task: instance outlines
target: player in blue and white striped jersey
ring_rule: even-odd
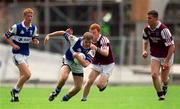
[[[32,22],[33,14],[33,10],[30,8],[26,8],[23,12],[24,16],[24,20],[21,22],[17,24],[15,24],[4,34],[4,38],[12,47],[13,58],[14,62],[17,66],[20,72],[20,76],[14,88],[12,89],[11,93],[12,99],[11,97],[11,102],[17,102],[19,101],[19,97],[18,95],[24,84],[30,77],[31,76],[31,72],[28,66],[27,60],[29,55],[29,43],[34,43],[32,44],[38,45],[39,44],[37,31],[37,27],[30,22]]]
[[[49,97],[49,101],[53,101],[56,96],[58,95],[65,83],[71,71],[73,76],[74,82],[74,86],[69,90],[67,94],[63,96],[62,101],[67,101],[73,96],[79,92],[82,86],[83,82],[83,67],[87,67],[92,61],[93,57],[92,49],[90,48],[95,48],[93,44],[92,43],[93,38],[93,34],[89,32],[84,33],[83,37],[79,37],[79,38],[64,31],[57,31],[47,35],[44,40],[44,44],[48,44],[47,43],[50,37],[59,36],[64,36],[66,40],[70,42],[70,46],[68,50],[66,52],[63,59],[63,64],[60,71],[60,79],[55,90],[51,93]],[[79,55],[77,54],[82,53],[85,55],[85,59]],[[74,58],[75,58],[80,62],[78,63],[74,62]]]

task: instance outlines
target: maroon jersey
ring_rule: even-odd
[[[106,65],[109,64],[114,63],[114,59],[112,51],[109,40],[106,38],[108,37],[100,36],[99,39],[95,44],[97,47],[102,48],[105,46],[108,46],[109,48],[109,55],[108,56],[104,56],[97,52],[96,53],[93,59],[93,62],[91,63],[96,64]]]
[[[157,57],[161,58],[165,58],[167,56],[168,52],[169,46],[174,44],[174,41],[170,32],[168,28],[163,24],[159,21],[158,20],[158,24],[155,29],[151,29],[150,26],[145,27],[143,33],[143,39],[145,40],[149,40],[150,44],[150,49],[151,55]]]

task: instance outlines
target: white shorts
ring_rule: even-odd
[[[151,60],[156,60],[160,62],[160,65],[163,65],[164,63],[164,59],[166,58],[160,58],[152,56],[151,55]],[[173,53],[170,59],[169,64],[172,65],[174,60],[174,55]]]
[[[115,63],[110,63],[112,64],[105,65],[101,65],[91,64],[91,69],[92,69],[100,73],[100,74],[104,74],[110,76],[113,70]]]
[[[18,65],[24,63],[27,65],[28,65],[28,56],[27,55],[17,54],[13,54],[13,60],[16,65]]]
[[[72,72],[72,73],[79,74],[83,74],[84,72],[83,73],[83,69],[82,65],[79,64],[67,59],[64,57],[63,58],[63,65],[68,65],[70,68]]]

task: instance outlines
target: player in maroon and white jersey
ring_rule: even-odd
[[[114,58],[112,53],[112,49],[111,48],[110,43],[107,37],[103,36],[100,34],[100,30],[101,28],[99,24],[92,24],[89,29],[90,32],[93,33],[93,41],[96,46],[94,49],[96,50],[95,56],[91,65],[92,70],[88,76],[88,78],[84,86],[83,93],[83,95],[81,101],[86,101],[91,87],[94,82],[98,76],[97,82],[97,86],[99,89],[99,91],[103,91],[106,87],[108,83],[108,81],[110,74],[112,71],[115,63],[114,62]]]
[[[152,10],[147,13],[148,17],[148,26],[144,28],[143,33],[143,41],[142,54],[143,58],[147,58],[148,54],[147,47],[148,49],[148,41],[150,46],[151,64],[151,74],[154,86],[157,92],[157,94],[159,98],[159,100],[163,100],[165,99],[165,95],[167,92],[168,79],[171,65],[173,64],[174,53],[175,49],[174,41],[170,32],[168,28],[158,20],[158,12],[154,10]],[[159,75],[160,74],[162,75]]]

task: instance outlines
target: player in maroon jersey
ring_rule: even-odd
[[[92,67],[91,65],[92,70],[88,76],[88,78],[84,86],[83,93],[83,97],[82,95],[81,101],[86,101],[87,99],[88,93],[89,95],[90,88],[98,76],[97,83],[96,83],[99,90],[99,91],[103,91],[106,87],[108,83],[108,81],[110,74],[112,71],[115,63],[114,62],[114,58],[112,53],[112,49],[111,48],[110,43],[107,37],[103,36],[100,34],[100,30],[101,28],[99,24],[91,24],[89,30],[94,35],[93,37],[93,41],[96,46],[94,49],[96,50],[95,57],[93,58]]]
[[[174,41],[170,32],[168,28],[158,20],[158,12],[154,10],[152,10],[147,13],[148,17],[147,19],[148,21],[148,26],[144,28],[143,32],[143,36],[142,53],[143,58],[147,58],[148,54],[147,47],[148,49],[148,42],[150,46],[151,64],[151,74],[154,86],[157,92],[157,94],[159,98],[159,100],[163,100],[165,99],[165,95],[167,92],[168,79],[171,66],[173,63],[174,54],[175,48]]]

